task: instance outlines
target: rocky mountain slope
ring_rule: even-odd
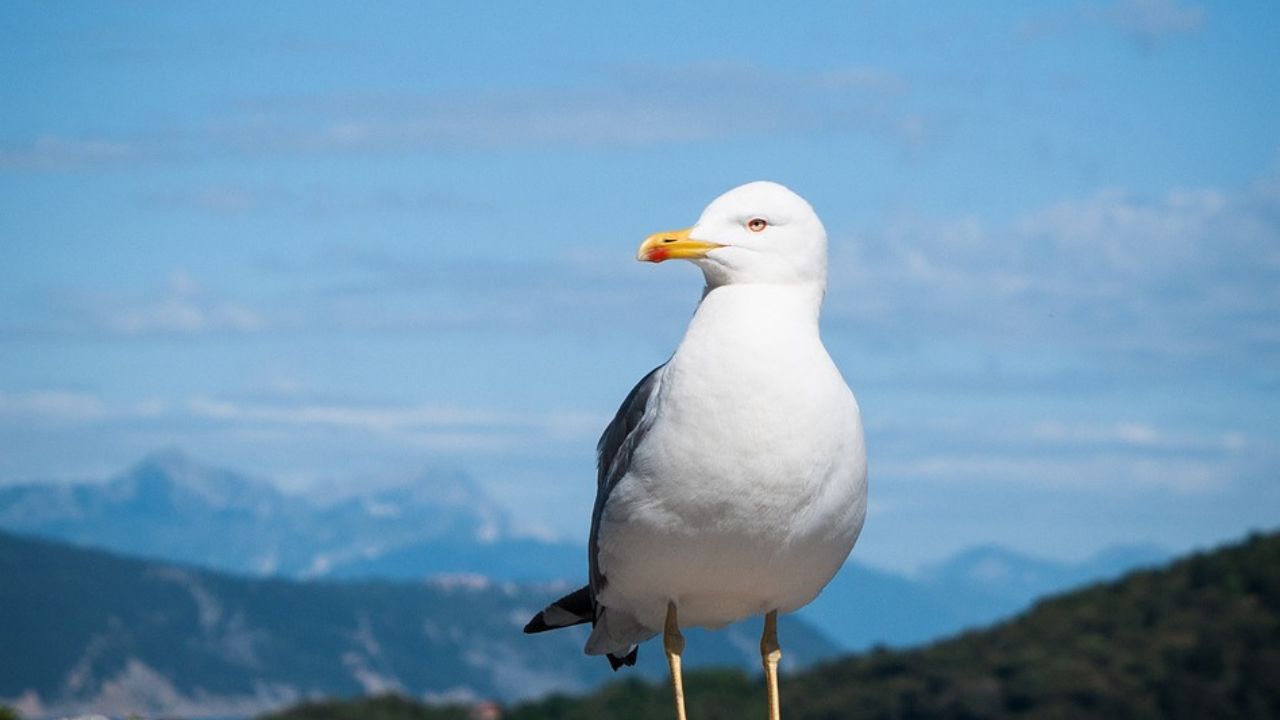
[[[602,659],[582,656],[586,627],[533,637],[521,634],[523,622],[566,587],[492,582],[475,576],[443,577],[417,582],[344,582],[249,578],[109,554],[0,532],[0,704],[13,704],[28,718],[89,712],[195,717],[242,716],[314,696],[348,696],[393,691],[423,700],[496,698],[508,701],[554,691],[584,691],[614,676]],[[759,627],[748,622],[714,634],[690,632],[690,665],[756,667]],[[788,617],[782,630],[792,650],[788,658],[801,665],[834,655],[835,647],[803,621]],[[661,649],[650,644],[641,650],[641,664],[628,675],[658,677],[666,670]]]

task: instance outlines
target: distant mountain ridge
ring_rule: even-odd
[[[393,691],[423,700],[489,698],[509,701],[555,691],[583,692],[614,676],[603,659],[584,656],[585,626],[532,638],[521,633],[523,622],[566,587],[496,583],[472,575],[415,582],[332,582],[239,577],[175,564],[143,560],[0,532],[0,705],[12,705],[29,718],[95,713],[201,717],[245,716],[313,696],[347,696]],[[741,623],[712,634],[691,629],[687,663],[696,666],[758,667],[759,622]],[[781,621],[793,667],[833,656],[837,649],[804,621],[789,616]],[[666,671],[661,647],[650,643],[641,649],[640,664],[627,675],[657,677]]]
[[[150,455],[125,472],[103,483],[59,484],[41,483],[0,487],[0,528],[83,544],[235,572],[302,577],[360,574],[349,567],[376,560],[389,552],[409,547],[439,546],[423,556],[446,559],[451,546],[479,547],[510,537],[507,514],[464,472],[432,470],[397,486],[385,487],[329,504],[283,494],[271,483],[238,472],[201,465],[179,451],[169,450]],[[507,566],[490,573],[502,579],[519,579],[519,568]],[[427,567],[417,574],[470,570],[474,567]],[[545,543],[544,553],[567,555],[572,548]]]
[[[175,450],[151,454],[130,469],[103,483],[70,485],[33,484],[0,488],[0,528],[143,556],[239,573],[307,578],[408,580],[443,574],[474,573],[499,581],[566,581],[580,584],[585,578],[585,549],[580,545],[512,536],[507,512],[464,472],[428,470],[403,482],[368,486],[326,504],[283,493],[269,482],[229,470],[205,466]],[[813,604],[801,610],[801,616],[819,624],[843,649],[858,650],[877,644],[905,647],[999,620],[1030,605],[1037,598],[1167,559],[1167,553],[1151,547],[1112,548],[1080,564],[1057,563],[990,546],[967,550],[910,578],[849,562]]]
[[[964,551],[941,563],[926,568],[918,576],[906,577],[849,562],[817,599],[799,613],[850,650],[865,650],[877,645],[904,647],[927,642],[999,621],[1028,608],[1039,599],[1097,581],[1112,579],[1133,570],[1167,562],[1168,553],[1152,546],[1124,546],[1110,548],[1077,564],[1043,560],[990,545]]]

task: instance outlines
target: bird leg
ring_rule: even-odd
[[[773,610],[766,614],[760,645],[762,661],[765,671],[769,710],[769,720],[780,720],[780,700],[778,682],[778,667],[781,656],[781,652],[777,637],[777,611]]]
[[[674,602],[669,601],[664,630],[664,648],[671,672],[677,720],[686,720],[682,677],[681,670],[681,654],[684,649],[685,642],[678,625],[677,612]]]

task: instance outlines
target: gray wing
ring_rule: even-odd
[[[610,493],[627,471],[635,448],[648,430],[652,415],[646,411],[660,384],[666,364],[664,363],[648,373],[627,395],[613,419],[605,429],[597,445],[598,486],[589,538],[589,583],[592,605],[606,580],[598,568],[598,536],[602,515]]]

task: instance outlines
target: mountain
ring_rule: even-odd
[[[174,450],[155,453],[107,482],[71,485],[39,484],[0,488],[0,528],[91,546],[240,573],[338,579],[417,579],[438,574],[475,573],[499,581],[585,581],[586,550],[581,545],[512,536],[506,511],[464,472],[429,470],[397,483],[361,483],[359,490],[322,501],[282,493],[267,481],[229,470],[205,466]],[[1034,599],[1166,559],[1164,552],[1148,547],[1113,548],[1080,564],[1057,563],[990,546],[965,551],[910,578],[850,562],[802,616],[821,627],[845,650],[858,650],[881,644],[899,647],[927,641],[990,623],[1028,607]]]
[[[912,650],[873,650],[785,676],[781,687],[785,716],[791,720],[990,719],[1061,718],[1109,720],[1231,718],[1242,720],[1271,720],[1280,714],[1280,533],[1252,536],[1240,544],[1191,556],[1162,569],[1143,571],[1036,604],[1029,612],[995,627]],[[671,717],[670,689],[666,683],[623,680],[580,698],[556,696],[516,706],[501,716],[508,720],[657,720]],[[688,715],[701,720],[736,720],[763,714],[766,694],[758,675],[731,671],[704,671],[685,674]],[[345,718],[439,720],[464,716],[461,708],[428,708],[385,701],[304,705],[263,720],[317,720]]]
[[[1160,564],[1168,560],[1168,554],[1160,548],[1147,545],[1111,546],[1077,564],[1057,562],[1032,557],[997,546],[988,545],[969,549],[928,568],[922,574],[921,580],[929,584],[951,588],[963,586],[987,600],[995,601],[1036,598],[1071,586],[1117,577],[1136,568]]]
[[[393,485],[374,486],[359,494],[323,504],[307,497],[284,495],[269,482],[233,471],[205,466],[175,450],[150,455],[127,471],[102,483],[61,484],[38,483],[0,488],[0,529],[241,573],[303,577],[371,575],[356,569],[365,564],[389,570],[387,576],[416,577],[439,572],[480,571],[500,579],[542,579],[557,577],[510,562],[482,564],[484,560],[511,557],[495,546],[510,538],[507,515],[466,473],[434,470]],[[523,541],[533,560],[583,563],[582,552],[572,545]],[[458,563],[467,552],[478,556],[473,564]],[[411,566],[400,559],[408,554],[417,562]]]
[[[221,567],[244,565],[267,567],[279,562],[280,549],[292,523],[289,501],[270,485],[226,470],[201,467],[177,452],[164,452],[146,458],[129,471],[102,484],[36,484],[0,488],[0,527],[130,552],[149,553]]]
[[[926,569],[917,576],[905,577],[849,562],[816,600],[799,613],[825,631],[845,649],[862,650],[878,645],[901,647],[922,643],[995,622],[1027,608],[1037,599],[1097,581],[1114,578],[1127,571],[1158,564],[1167,560],[1168,553],[1152,546],[1121,546],[1109,548],[1079,563],[1064,563],[1036,558],[991,545],[969,549]]]
[[[605,661],[581,655],[587,627],[528,637],[520,632],[524,621],[568,587],[494,582],[474,576],[440,577],[421,582],[334,582],[240,577],[173,564],[143,560],[0,532],[0,704],[13,704],[28,718],[94,711],[116,715],[241,716],[315,696],[349,696],[393,690],[421,700],[495,698],[509,701],[555,691],[583,692],[614,676]],[[757,668],[759,621],[712,633],[690,631],[688,664]],[[795,666],[832,656],[836,648],[804,621],[788,617],[781,628]],[[627,675],[659,678],[666,670],[661,647],[650,643],[640,651],[640,664]]]

